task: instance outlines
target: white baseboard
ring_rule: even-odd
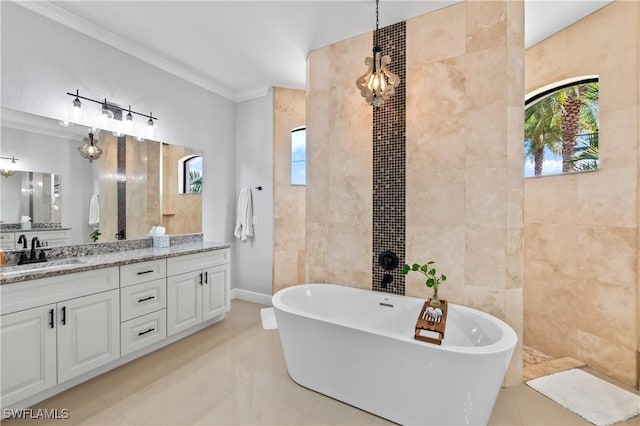
[[[272,306],[272,301],[271,303],[272,296],[247,290],[237,288],[233,288],[230,292],[230,299],[238,299],[255,303]]]

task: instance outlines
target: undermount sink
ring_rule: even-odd
[[[82,263],[79,259],[66,259],[65,260],[53,261],[38,263],[20,265],[3,268],[2,275],[6,276],[29,273],[34,273],[67,268],[70,266],[76,265]]]

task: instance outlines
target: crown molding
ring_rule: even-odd
[[[255,88],[242,91],[239,92],[236,98],[236,102],[242,102],[258,98],[263,97],[268,95],[272,87],[258,87],[260,88]]]
[[[64,9],[50,2],[41,2],[22,1],[13,3],[51,20],[99,41],[187,81],[211,92],[238,103],[238,93],[232,89],[203,75],[199,72],[189,67],[177,63],[112,32]]]

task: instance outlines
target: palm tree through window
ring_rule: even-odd
[[[179,184],[179,193],[187,194],[190,193],[202,193],[202,157],[193,155],[184,158],[179,161],[181,177]]]
[[[597,170],[599,166],[599,83],[597,78],[589,78],[558,85],[528,98],[525,103],[524,177],[549,175],[581,171]]]

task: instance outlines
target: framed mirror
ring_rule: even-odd
[[[96,132],[95,141],[102,151],[101,156],[91,162],[81,156],[78,148],[89,140],[89,129],[83,126],[62,127],[56,120],[2,108],[2,157],[16,157],[16,163],[10,165],[3,159],[0,168],[11,166],[16,171],[12,176],[0,177],[0,191],[2,198],[0,217],[1,230],[8,233],[11,228],[18,228],[21,216],[31,216],[34,230],[42,227],[67,229],[70,244],[91,243],[91,234],[99,230],[99,242],[143,238],[152,226],[163,225],[169,235],[202,232],[202,207],[201,164],[199,169],[200,183],[199,192],[180,193],[178,189],[183,183],[184,176],[181,171],[181,159],[201,157],[201,152],[190,148],[147,140],[140,141],[126,135],[115,135],[108,131]],[[188,178],[190,188],[198,181]]]
[[[61,187],[59,175],[48,173],[16,171],[12,173],[3,174],[3,178],[0,182],[0,220],[7,223],[20,223],[23,217],[28,217],[32,222],[57,224],[61,223],[60,209],[61,195]]]

